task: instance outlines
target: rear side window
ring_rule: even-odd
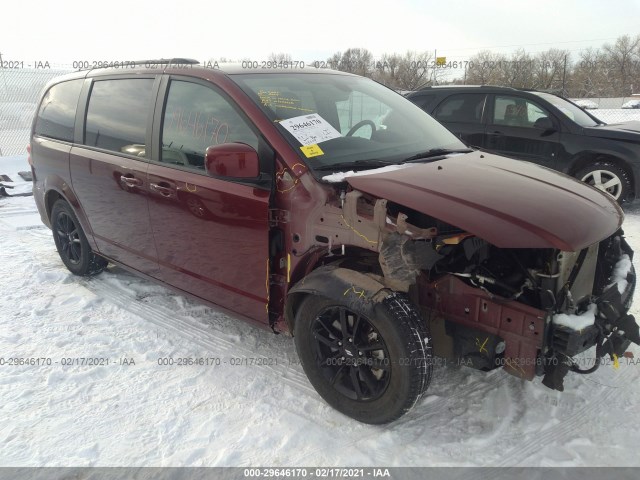
[[[44,96],[38,112],[35,128],[35,134],[41,136],[64,141],[72,142],[74,138],[75,119],[78,100],[83,83],[83,79],[78,79],[57,84],[51,87]]]
[[[476,123],[481,123],[485,102],[485,94],[457,94],[449,97],[438,106],[434,113],[435,118],[442,122],[453,122]]]
[[[97,147],[117,152],[145,156],[145,144],[148,114],[151,106],[153,79],[120,79],[96,81],[93,85],[88,106],[85,130],[85,145]]]

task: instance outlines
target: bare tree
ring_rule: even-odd
[[[500,65],[506,58],[504,55],[492,52],[488,50],[484,50],[470,58],[466,76],[466,83],[473,85],[499,85],[501,81],[500,74]]]
[[[390,54],[384,53],[377,64],[375,70],[373,78],[389,87],[399,89],[399,72],[402,61],[402,57],[396,53]]]
[[[502,84],[508,86],[519,88],[530,88],[532,79],[533,61],[530,55],[522,49],[519,49],[513,52],[510,58],[501,62],[500,67],[500,72],[502,79]]]
[[[382,83],[393,88],[401,90],[414,90],[434,83],[434,78],[437,80],[446,73],[440,69],[434,70],[434,59],[431,53],[409,51],[402,55],[396,53],[389,55],[383,55],[380,61],[376,62],[376,74],[375,78]]]
[[[577,61],[573,61],[568,51],[554,48],[533,55],[520,48],[509,55],[485,50],[478,53],[469,59],[464,79],[451,79],[448,83],[510,86],[518,88],[530,88],[556,92],[572,97],[627,96],[640,89],[640,35],[633,37],[626,35],[617,39],[613,45],[606,44],[601,48],[589,48],[580,52]],[[444,81],[448,73],[447,68],[435,68],[435,59],[432,53],[408,51],[404,54],[395,53],[382,55],[379,60],[374,62],[373,55],[367,49],[351,48],[342,53],[337,52],[328,61],[333,68],[373,78],[392,88],[403,90],[413,90],[428,85],[438,84]]]
[[[337,52],[327,60],[331,67],[338,70],[365,76],[371,77],[374,71],[373,56],[369,50],[361,48],[349,48],[343,53]]]
[[[579,59],[573,69],[570,81],[569,96],[576,97],[590,97],[615,96],[615,88],[609,78],[611,72],[610,63],[607,59],[608,55],[600,49],[589,48],[580,52]]]
[[[567,50],[554,49],[550,49],[536,55],[533,61],[532,81],[529,86],[538,90],[555,91],[563,91],[565,86],[567,71],[570,65],[570,54]]]
[[[640,70],[638,67],[640,40],[640,34],[633,38],[628,35],[624,35],[616,40],[614,45],[605,44],[603,48],[607,55],[606,60],[610,63],[610,67],[614,73],[613,79],[616,87],[616,93],[621,96],[626,96],[633,93],[631,85],[635,79],[636,83]]]
[[[273,63],[279,64],[284,63],[290,63],[292,62],[292,58],[290,54],[281,52],[279,53],[271,53],[268,58],[267,60]]]

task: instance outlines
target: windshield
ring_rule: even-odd
[[[347,75],[315,73],[292,73],[276,74],[231,74],[232,79],[253,99],[271,120],[278,123],[278,127],[282,134],[311,168],[326,170],[335,165],[336,170],[347,169],[352,165],[362,168],[373,168],[386,164],[401,163],[406,159],[422,152],[434,150],[457,150],[466,148],[462,142],[431,117],[411,102],[393,91],[367,78]]]
[[[570,102],[558,96],[546,93],[538,92],[530,92],[536,95],[543,98],[560,110],[566,117],[583,127],[589,127],[596,126],[602,123],[596,120],[590,115],[582,109]]]

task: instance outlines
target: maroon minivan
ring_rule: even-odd
[[[50,227],[62,261],[74,275],[94,275],[111,262],[294,339],[301,363],[313,386],[330,405],[359,421],[376,424],[393,421],[409,410],[427,389],[436,357],[453,360],[487,371],[499,367],[525,380],[543,375],[542,384],[561,391],[566,373],[594,371],[604,356],[622,356],[631,341],[640,343],[637,323],[628,312],[635,284],[632,253],[620,229],[624,214],[610,196],[576,180],[543,167],[469,149],[425,112],[397,93],[367,78],[328,70],[205,68],[191,60],[140,61],[125,68],[92,69],[58,78],[45,88],[33,126],[30,148],[36,202],[44,223]],[[573,357],[595,345],[593,367],[586,368]]]

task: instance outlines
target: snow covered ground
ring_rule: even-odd
[[[248,325],[114,267],[93,279],[76,278],[66,270],[58,256],[49,230],[39,223],[32,197],[0,198],[0,364],[0,437],[0,466],[546,466],[639,466],[640,372],[640,348],[631,347],[635,360],[622,359],[618,370],[607,364],[590,376],[568,375],[564,394],[543,387],[539,379],[527,383],[498,370],[487,374],[455,365],[438,366],[428,393],[407,417],[385,427],[362,425],[330,409],[314,391],[299,365],[292,340]],[[632,246],[640,252],[640,203],[627,208],[627,235]],[[168,358],[208,359],[209,365],[161,365]],[[34,359],[35,365],[8,365],[12,358]],[[249,365],[256,358],[267,360],[268,365]]]

